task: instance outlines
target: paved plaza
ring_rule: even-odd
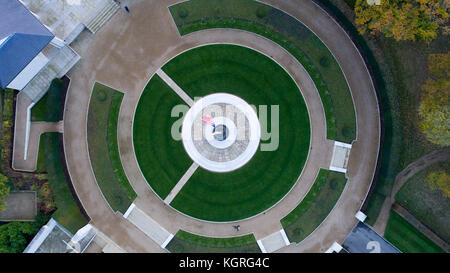
[[[353,143],[337,146],[335,141],[327,138],[324,110],[318,91],[313,81],[304,68],[294,57],[277,44],[258,35],[243,31],[227,29],[213,29],[180,36],[167,7],[179,2],[175,0],[163,1],[124,1],[133,12],[119,11],[107,24],[94,35],[84,34],[85,44],[79,46],[75,40],[73,47],[82,58],[78,65],[67,74],[71,80],[67,95],[64,116],[64,147],[68,169],[77,195],[95,227],[113,241],[117,249],[129,252],[167,252],[162,246],[167,245],[169,238],[181,229],[198,235],[212,237],[226,237],[253,234],[267,252],[325,252],[335,241],[342,242],[358,221],[354,216],[359,211],[371,184],[378,155],[380,127],[377,98],[370,76],[363,59],[347,34],[334,20],[311,0],[268,0],[264,2],[283,10],[302,21],[326,44],[337,60],[348,82],[354,103],[357,120],[357,138]],[[199,46],[217,43],[241,45],[255,50],[271,58],[289,74],[297,85],[307,105],[311,127],[311,143],[307,161],[299,178],[288,194],[272,207],[258,215],[231,223],[209,222],[193,218],[176,211],[169,204],[198,166],[192,165],[166,200],[161,200],[150,187],[140,170],[135,154],[132,140],[134,113],[140,97],[150,78],[157,73],[190,107],[195,102],[173,81],[160,68],[174,57],[187,50]],[[138,196],[133,203],[135,207],[126,217],[120,213],[112,211],[96,182],[89,159],[86,123],[90,97],[95,82],[99,82],[124,93],[118,121],[118,137],[120,156],[127,177]],[[330,214],[318,228],[299,244],[287,242],[280,220],[291,212],[305,197],[315,180],[320,169],[330,169],[334,166],[342,169],[348,180],[344,191]],[[231,226],[237,224],[241,227],[237,232]]]

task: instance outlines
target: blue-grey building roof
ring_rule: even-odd
[[[32,13],[17,0],[0,0],[0,40],[6,39],[0,45],[0,86],[4,88],[26,67],[53,38],[54,36]]]
[[[351,253],[399,253],[400,251],[389,242],[364,223],[360,221],[350,233],[344,241],[342,245],[345,250]]]

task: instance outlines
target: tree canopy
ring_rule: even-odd
[[[430,142],[443,146],[450,146],[450,107],[449,103],[450,91],[450,82],[449,78],[450,74],[450,53],[445,54],[433,54],[429,55],[429,71],[431,72],[431,76],[422,87],[425,92],[419,107],[419,128]]]
[[[36,232],[36,228],[32,223],[28,222],[27,223],[21,222],[12,222],[7,224],[0,226],[0,253],[18,253],[22,252],[25,248],[28,242],[27,237],[32,235]]]
[[[425,181],[430,187],[431,189],[436,190],[440,190],[443,195],[447,198],[450,198],[450,175],[446,172],[443,170],[439,170],[441,171],[435,171],[431,172],[426,176]]]
[[[39,230],[39,229],[49,221],[52,215],[53,214],[37,214],[34,222],[11,222],[0,226],[0,253],[21,253],[26,247],[29,242],[32,238]]]
[[[368,0],[357,0],[355,5],[356,21],[359,31],[363,34],[368,31],[373,34],[379,31],[388,37],[392,37],[397,40],[423,40],[428,42],[433,40],[437,35],[440,28],[444,34],[448,34],[449,30],[448,22],[449,18],[448,8],[450,0],[383,0],[380,5],[369,5]]]
[[[7,204],[6,203],[6,202],[2,200],[9,194],[10,189],[8,185],[7,186],[8,179],[7,177],[0,173],[0,211],[1,211],[5,209]]]

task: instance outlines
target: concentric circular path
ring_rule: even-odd
[[[64,121],[64,145],[68,168],[77,194],[94,225],[124,249],[131,252],[157,252],[163,250],[141,231],[121,216],[112,212],[96,183],[89,161],[86,137],[86,122],[89,100],[94,82],[98,81],[125,93],[119,117],[119,146],[124,169],[130,182],[139,196],[133,203],[174,235],[180,228],[189,232],[212,237],[237,236],[236,232],[226,223],[214,223],[197,220],[178,213],[162,202],[150,188],[139,170],[132,143],[132,125],[135,108],[141,93],[151,76],[169,59],[184,51],[197,46],[214,43],[228,43],[246,46],[272,57],[291,75],[301,90],[307,105],[311,124],[311,142],[308,160],[299,180],[286,197],[265,213],[240,222],[241,228],[239,234],[254,233],[257,240],[281,229],[279,220],[290,212],[309,190],[320,168],[329,168],[333,142],[326,139],[325,119],[319,95],[312,81],[301,65],[278,45],[254,34],[241,31],[220,29],[204,31],[180,37],[167,8],[178,1],[133,1],[129,3],[131,14],[120,12],[102,29],[94,35],[82,34],[91,42],[83,48],[75,48],[83,58],[77,67],[70,72],[71,83],[67,94]],[[379,116],[375,92],[369,74],[359,53],[346,33],[322,10],[310,0],[275,0],[265,2],[287,12],[304,23],[326,44],[341,66],[351,90],[357,117],[357,138],[353,143],[347,171],[348,183],[335,207],[325,221],[308,237],[298,245],[292,244],[279,251],[300,251],[315,252],[324,251],[335,241],[341,242],[357,222],[354,216],[359,209],[367,193],[374,173],[379,148]]]

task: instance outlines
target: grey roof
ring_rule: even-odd
[[[0,86],[4,88],[26,67],[53,38],[54,36],[32,13],[17,0],[0,0],[0,40],[6,39],[0,46]]]
[[[379,253],[399,253],[401,252],[367,225],[363,222],[359,222],[355,227],[350,233],[345,240],[342,245],[345,250],[351,253],[370,253],[374,252]]]
[[[46,237],[35,253],[64,253],[68,252],[68,248],[69,249],[67,245],[70,241],[72,236],[63,228],[58,224],[53,228],[53,229],[50,234]]]

